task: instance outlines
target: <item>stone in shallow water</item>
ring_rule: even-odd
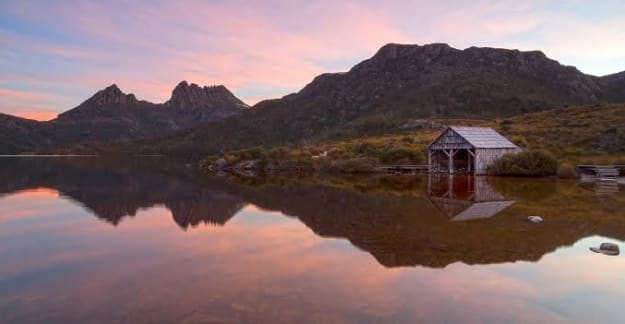
[[[613,243],[602,243],[598,248],[596,247],[591,247],[590,250],[596,253],[602,253],[608,255],[618,255],[620,254],[620,250],[619,246]]]
[[[539,216],[528,216],[528,220],[531,222],[535,223],[539,223],[543,222],[543,218]]]

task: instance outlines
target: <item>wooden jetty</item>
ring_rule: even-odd
[[[578,165],[577,169],[579,173],[588,174],[594,174],[596,178],[600,180],[611,181],[611,180],[615,181],[620,175],[625,173],[625,165]]]
[[[419,172],[427,173],[429,170],[429,166],[426,164],[419,164],[415,165],[383,165],[378,167],[379,170],[387,172],[408,173],[421,173]]]
[[[594,176],[594,191],[599,194],[610,194],[619,192],[618,178],[625,172],[625,165],[578,165],[577,168],[579,174],[584,174]]]

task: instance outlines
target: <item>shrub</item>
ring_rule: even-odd
[[[284,159],[288,159],[290,155],[289,151],[287,148],[281,147],[276,147],[267,152],[266,154],[269,159],[277,160]]]
[[[353,151],[354,153],[364,155],[372,155],[377,154],[377,152],[376,148],[373,144],[365,142],[364,143],[360,143],[354,146]]]
[[[551,155],[543,151],[523,151],[518,153],[504,155],[495,162],[489,169],[489,173],[494,175],[505,176],[534,177],[539,177],[550,176],[556,174],[558,166],[557,160]]]
[[[342,158],[351,154],[343,147],[334,147],[328,152],[328,156],[331,158]]]
[[[567,163],[563,163],[558,166],[557,172],[557,176],[560,178],[565,179],[573,179],[577,178],[577,173],[575,169],[571,164]]]
[[[234,154],[238,155],[239,159],[242,160],[248,160],[265,159],[267,156],[267,152],[261,147],[256,147],[248,149],[247,149],[234,152]]]
[[[520,136],[515,136],[513,137],[512,138],[512,142],[516,144],[518,146],[524,148],[528,147],[529,145],[528,141],[524,138]]]

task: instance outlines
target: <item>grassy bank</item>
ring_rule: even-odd
[[[207,157],[204,163],[206,168],[222,157],[228,166],[236,166],[245,161],[254,161],[254,168],[277,170],[319,170],[341,172],[372,172],[375,166],[382,164],[417,164],[426,163],[426,147],[440,132],[447,125],[487,126],[495,129],[523,148],[547,152],[557,159],[564,174],[575,164],[625,164],[625,105],[621,104],[563,108],[544,112],[527,114],[511,118],[498,120],[476,120],[436,119],[424,127],[419,127],[396,134],[336,141],[293,147],[266,148],[260,147],[233,151]]]

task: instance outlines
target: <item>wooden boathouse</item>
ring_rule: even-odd
[[[486,174],[488,167],[504,154],[517,152],[521,149],[491,128],[481,127],[462,127],[452,126],[444,130],[428,147],[428,164],[430,173],[465,173],[479,175]]]

